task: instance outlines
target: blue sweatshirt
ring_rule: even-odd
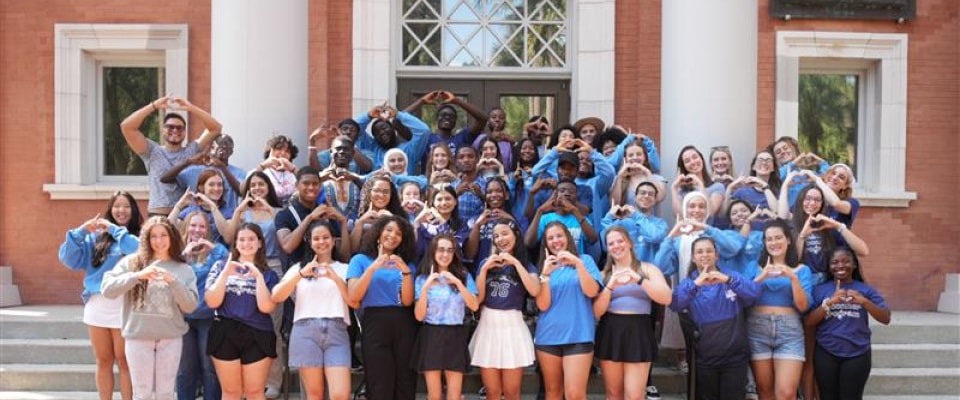
[[[731,257],[721,257],[719,264],[728,269],[732,269],[742,275],[746,275],[749,268],[755,265],[760,252],[763,248],[762,238],[764,233],[760,230],[753,230],[746,239],[740,236],[743,239],[741,248],[736,254]],[[734,234],[740,235],[739,230],[728,230]]]
[[[632,135],[628,135],[617,147],[613,153],[604,158],[617,170],[622,166],[626,147],[636,141],[636,137]],[[642,144],[646,151],[648,160],[652,174],[660,171],[661,164],[659,155],[653,140],[648,137],[643,140]]]
[[[104,261],[99,267],[93,266],[93,257],[98,234],[90,233],[82,227],[76,228],[67,232],[65,240],[61,245],[59,251],[59,259],[64,266],[72,270],[81,270],[85,272],[84,283],[84,289],[81,296],[85,303],[93,295],[101,293],[101,287],[103,276],[106,272],[114,268],[118,261],[127,255],[136,253],[139,246],[139,238],[129,233],[125,227],[113,225],[108,229],[108,233],[116,240],[107,251],[107,256]]]
[[[655,265],[659,267],[666,278],[679,272],[679,265],[680,237],[679,237],[668,238],[663,241],[660,246],[655,257]],[[723,231],[713,227],[708,227],[701,235],[713,239],[716,245],[718,255],[721,260],[732,258],[742,247],[743,238],[737,233],[729,231]],[[725,267],[722,263],[720,267]]]
[[[745,307],[749,307],[761,293],[760,285],[734,271],[722,271],[730,277],[730,282],[713,284],[697,287],[694,282],[699,275],[699,271],[693,270],[689,277],[681,281],[673,293],[670,308],[683,316],[687,315],[693,320],[699,333],[695,335],[696,362],[698,366],[718,368],[746,365],[750,358],[750,348],[744,321],[741,315]]]
[[[639,211],[637,211],[631,216],[620,219],[616,219],[613,213],[608,213],[601,222],[602,233],[600,236],[604,248],[606,248],[605,240],[607,231],[614,226],[620,226],[626,229],[634,243],[636,255],[641,261],[653,263],[659,247],[668,232],[669,228],[664,220],[654,215],[647,215]]]
[[[422,156],[425,152],[431,135],[429,127],[417,117],[402,110],[396,117],[401,123],[411,131],[412,137],[410,141],[404,141],[398,138],[397,148],[402,150],[408,156],[408,164],[407,169],[409,175],[416,175],[416,166],[420,163]],[[353,119],[361,126],[361,131],[357,140],[356,147],[366,155],[373,165],[373,170],[382,168],[385,154],[389,149],[382,147],[370,134],[366,133],[366,126],[371,122],[371,118],[366,114],[361,114]]]

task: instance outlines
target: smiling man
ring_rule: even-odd
[[[146,166],[149,184],[149,194],[148,211],[150,215],[167,215],[173,206],[183,194],[186,188],[176,184],[163,183],[160,179],[168,170],[183,162],[188,158],[197,154],[219,136],[222,128],[221,124],[206,111],[194,105],[185,99],[164,96],[139,109],[122,121],[120,125],[123,136],[128,145],[142,160]],[[206,130],[197,139],[192,135],[188,135],[185,118],[177,113],[169,112],[163,118],[162,138],[164,143],[161,145],[146,137],[140,128],[146,118],[154,112],[167,109],[171,106],[195,115],[200,119]]]

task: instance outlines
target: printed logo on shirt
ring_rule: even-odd
[[[178,315],[175,305],[173,295],[168,284],[162,281],[157,281],[150,279],[147,284],[147,288],[144,294],[143,303],[140,307],[136,307],[133,311],[134,314],[154,316],[159,317],[170,318]]]
[[[859,319],[862,306],[858,304],[848,303],[839,303],[832,305],[827,313],[827,318],[833,317],[841,320],[845,318],[854,318]]]

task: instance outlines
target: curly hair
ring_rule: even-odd
[[[379,239],[385,227],[391,223],[395,223],[399,227],[401,234],[401,243],[393,253],[405,260],[411,260],[415,259],[416,253],[416,240],[413,228],[409,221],[404,217],[397,215],[391,215],[378,218],[369,229],[365,230],[361,239],[360,246],[358,253],[366,255],[371,258],[376,258],[379,254]]]
[[[129,265],[130,271],[135,273],[141,271],[153,261],[156,255],[151,243],[151,231],[156,227],[162,227],[166,232],[169,237],[170,246],[167,251],[169,258],[173,261],[184,263],[185,261],[182,256],[182,252],[183,242],[177,229],[166,217],[160,216],[150,217],[141,230],[139,247],[137,253],[133,255]],[[136,308],[142,308],[147,287],[147,280],[140,280],[133,289],[132,293],[134,306]]]

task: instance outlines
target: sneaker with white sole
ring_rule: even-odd
[[[652,386],[647,386],[646,391],[646,400],[661,400],[662,398],[661,394],[660,393],[656,387],[651,385]]]
[[[746,387],[746,395],[745,400],[758,400],[759,398],[756,389],[756,385],[751,383],[748,383]]]
[[[275,399],[279,398],[281,393],[279,389],[274,387],[267,387],[265,391],[265,398],[270,399]]]

